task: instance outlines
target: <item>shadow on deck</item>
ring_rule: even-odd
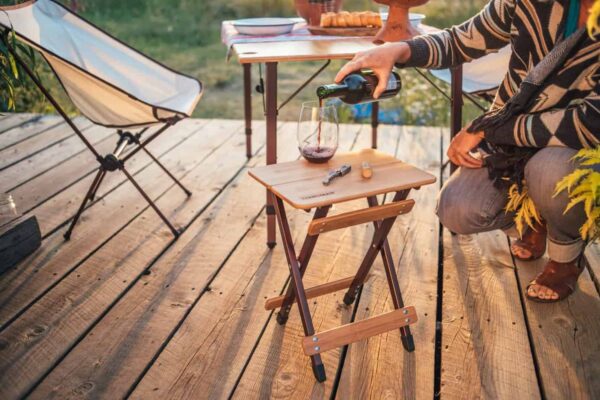
[[[453,237],[440,228],[434,213],[437,184],[415,192],[416,210],[400,219],[389,237],[406,303],[416,307],[420,320],[413,328],[417,352],[404,353],[398,332],[392,332],[322,354],[329,380],[317,384],[301,348],[302,328],[294,308],[285,327],[278,326],[272,313],[264,310],[264,299],[282,293],[288,282],[288,269],[280,245],[270,252],[265,245],[264,190],[246,175],[247,169],[264,163],[262,124],[257,122],[254,159],[246,160],[242,120],[187,120],[149,146],[194,193],[189,199],[142,153],[132,159],[129,169],[183,233],[177,241],[120,173],[109,174],[100,189],[98,199],[89,207],[68,243],[61,236],[93,177],[96,161],[58,117],[23,115],[0,116],[0,192],[11,192],[21,212],[38,217],[44,239],[42,247],[17,267],[0,276],[0,398],[216,398],[351,398],[432,399],[436,394],[444,398],[537,399],[600,398],[600,298],[598,292],[600,273],[600,251],[595,246],[587,250],[591,265],[579,281],[579,291],[566,302],[549,306],[524,301],[523,288],[544,263],[514,263],[509,254],[507,238],[499,233]],[[371,227],[352,227],[335,236],[325,235],[316,250],[305,278],[307,287],[352,275],[370,241]],[[441,157],[448,138],[440,128],[381,126],[380,148],[445,179]],[[353,307],[344,306],[339,292],[311,302],[316,330],[321,331],[392,309],[382,265],[375,264],[375,272]],[[343,125],[340,134],[343,151],[370,146],[369,126]],[[115,134],[80,119],[85,135],[104,152],[112,150]],[[294,123],[280,125],[279,160],[297,158]],[[309,214],[290,211],[293,235],[301,239]]]

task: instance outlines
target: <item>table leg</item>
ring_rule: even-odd
[[[381,249],[381,254],[390,292],[392,296],[393,304],[395,309],[400,309],[405,307],[404,303],[399,285],[396,269],[388,240],[386,238]],[[414,340],[409,327],[410,326],[400,327],[401,338],[403,346],[407,351],[411,352],[415,350]],[[368,203],[371,208],[379,205],[376,197],[368,197]],[[399,201],[407,198],[409,191],[405,191],[396,197]],[[376,229],[380,228],[381,223],[377,221],[374,224]]]
[[[268,62],[266,66],[265,101],[266,133],[266,165],[277,164],[277,97],[277,62]],[[275,213],[272,196],[267,192],[267,202],[266,206],[267,220],[267,246],[272,249],[276,244]]]
[[[375,149],[377,148],[378,136],[378,129],[379,121],[378,117],[379,113],[379,102],[373,102],[372,105],[371,121],[372,131],[372,148]]]
[[[300,264],[296,256],[293,242],[293,238],[288,223],[284,205],[282,200],[274,195],[270,193],[276,213],[285,254],[287,259],[291,277],[291,284],[295,293],[305,336],[313,336],[315,332],[302,279],[302,274],[300,270]],[[314,375],[319,382],[325,381],[326,377],[324,365],[319,354],[310,356]]]
[[[318,238],[318,235],[307,235],[298,257],[300,268],[301,277],[304,276]],[[277,315],[277,321],[281,326],[287,322],[290,310],[295,298],[293,286],[290,284],[287,289],[284,301]],[[326,217],[331,206],[317,208],[313,217],[313,220]]]
[[[243,64],[243,75],[244,97],[244,112],[245,124],[246,146],[246,155],[249,160],[252,156],[252,101],[251,68],[251,64],[247,63],[248,64]]]
[[[355,276],[353,281],[345,295],[343,300],[346,305],[349,305],[353,303],[360,287],[364,283],[376,257],[381,251],[388,235],[397,217],[390,217],[378,223],[372,242]]]
[[[463,94],[462,90],[463,78],[463,70],[461,65],[451,68],[451,139],[462,129],[462,120]],[[451,164],[451,173],[457,169],[457,165]]]

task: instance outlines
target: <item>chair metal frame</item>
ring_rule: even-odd
[[[82,202],[64,235],[65,240],[69,240],[78,221],[88,204],[93,202],[100,186],[107,172],[122,171],[126,177],[168,227],[176,238],[181,234],[173,225],[155,203],[138,183],[125,167],[125,163],[140,151],[144,151],[189,197],[192,193],[148,150],[147,145],[168,129],[184,118],[178,117],[162,119],[163,125],[142,142],[141,137],[149,128],[141,128],[139,132],[134,133],[120,129],[116,131],[119,136],[114,151],[103,156],[99,153],[67,114],[54,97],[13,47],[8,37],[10,31],[5,28],[0,33],[0,38],[17,63],[25,72],[45,97],[74,132],[83,142],[99,163],[99,168]],[[127,146],[134,146],[126,152]]]

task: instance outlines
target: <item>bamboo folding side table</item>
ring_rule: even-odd
[[[417,321],[416,308],[404,306],[391,251],[387,237],[397,217],[412,211],[415,201],[407,198],[410,191],[435,182],[434,176],[384,153],[371,149],[366,149],[359,152],[339,154],[326,164],[312,164],[302,160],[254,168],[248,173],[267,188],[273,203],[291,276],[291,283],[285,295],[268,299],[264,307],[268,310],[280,308],[276,319],[282,325],[286,323],[293,302],[297,302],[305,335],[302,344],[305,354],[310,356],[314,375],[319,382],[323,382],[327,376],[319,353],[395,329],[400,329],[403,346],[409,352],[414,351],[414,343],[409,326]],[[395,310],[391,312],[322,332],[315,332],[307,300],[345,289],[344,303],[348,305],[353,303],[360,288],[365,282],[378,253],[381,255]],[[305,289],[302,279],[320,234],[364,223],[374,223],[375,230],[371,244],[356,274],[350,277]],[[285,209],[284,202],[296,209],[308,211],[315,209],[314,216],[299,254],[296,253]],[[332,216],[326,216],[333,204],[365,198],[369,207]],[[346,176],[336,179],[326,186],[321,183],[330,169],[338,168],[344,164],[352,165],[352,171]],[[362,179],[359,166],[365,161],[369,162],[373,170],[373,176],[369,179]],[[377,195],[395,193],[391,202],[379,205]]]

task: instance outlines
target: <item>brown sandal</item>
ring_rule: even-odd
[[[544,269],[533,281],[529,283],[526,289],[526,295],[529,300],[542,303],[554,303],[565,299],[575,291],[578,278],[583,270],[583,266],[581,262],[581,257],[579,259],[570,263],[560,263],[549,260]],[[557,299],[542,299],[536,296],[529,296],[529,290],[532,285],[539,285],[550,289],[559,295]]]
[[[511,245],[511,254],[517,259],[521,261],[533,261],[542,257],[546,253],[547,232],[545,224],[539,224],[535,223],[535,229],[529,228],[522,238],[514,241],[513,246],[517,246],[524,250],[531,252],[529,257],[521,257],[514,253]]]

